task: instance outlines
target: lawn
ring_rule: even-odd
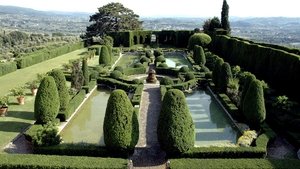
[[[15,97],[10,96],[9,102],[9,106],[8,115],[5,117],[0,117],[0,146],[1,148],[0,153],[5,153],[3,149],[8,143],[31,124],[34,123],[34,117],[33,113],[34,107],[34,101],[35,97],[31,96],[30,91],[26,89],[25,105],[18,105]],[[0,77],[1,83],[0,93],[3,95],[9,93],[9,90],[15,87],[19,86],[23,86],[28,81],[36,79],[36,73],[45,73],[55,68],[60,68],[63,63],[68,63],[70,59],[76,59],[82,57],[86,49],[81,49],[55,58],[17,71]],[[89,61],[89,66],[97,65],[98,57],[95,57]]]

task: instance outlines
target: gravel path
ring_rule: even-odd
[[[268,146],[268,151],[267,149],[268,155],[267,153],[267,158],[278,159],[288,159],[286,158],[292,159],[296,159],[297,157],[297,152],[296,148],[287,142],[287,140],[279,136]]]
[[[160,93],[159,84],[145,84],[143,90],[140,110],[139,119],[139,126],[140,134],[138,144],[137,144],[133,155],[131,159],[133,163],[133,168],[144,168],[155,169],[153,168],[161,169],[166,168],[165,152],[161,151],[157,138],[157,124],[159,116],[161,106],[160,97],[161,97]]]
[[[33,148],[31,142],[30,142],[26,140],[24,135],[22,134],[21,134],[18,136],[11,142],[6,146],[5,145],[4,150],[6,153],[23,154],[29,154],[33,153]]]

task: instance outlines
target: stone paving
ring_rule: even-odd
[[[133,163],[133,168],[137,168],[160,169],[166,168],[166,161],[165,156],[166,156],[165,152],[161,150],[159,143],[157,139],[157,126],[161,105],[161,100],[160,102],[161,96],[159,86],[159,84],[145,84],[143,90],[140,110],[139,119],[139,128],[140,132],[138,144],[137,144],[133,155],[131,159]]]

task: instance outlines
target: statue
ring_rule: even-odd
[[[157,79],[156,77],[156,73],[155,70],[151,69],[148,73],[148,76],[146,80],[148,83],[156,83]]]

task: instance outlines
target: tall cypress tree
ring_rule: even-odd
[[[231,27],[230,29],[229,16],[229,5],[228,5],[226,0],[223,0],[222,10],[221,15],[221,24],[223,29],[229,31],[230,33]]]
[[[84,86],[88,86],[89,84],[89,73],[87,59],[83,59],[82,62],[82,70],[84,79],[83,84]]]

